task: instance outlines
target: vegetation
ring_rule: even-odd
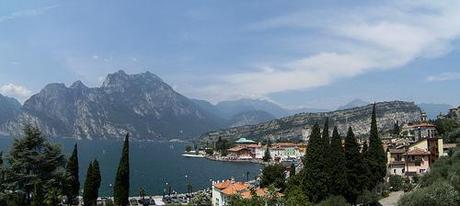
[[[80,187],[79,176],[78,150],[77,145],[75,143],[72,154],[69,159],[67,163],[66,172],[66,187],[65,194],[71,203],[75,202],[76,197],[78,196]]]
[[[47,205],[52,205],[52,200],[62,196],[64,184],[66,181],[65,158],[58,146],[50,143],[46,140],[38,129],[27,125],[24,129],[24,137],[19,139],[15,139],[8,158],[8,167],[2,164],[2,173],[3,179],[0,183],[0,203],[7,205],[44,205],[43,203],[50,203]]]
[[[450,157],[444,157],[437,160],[433,165],[429,172],[420,178],[420,188],[417,189],[403,196],[397,204],[401,206],[426,205],[441,206],[460,205],[460,153],[458,150]]]
[[[94,206],[96,205],[97,201],[98,193],[101,182],[101,177],[100,173],[99,164],[97,160],[94,160],[94,161],[90,163],[88,168],[85,182],[84,187],[83,200],[85,205]]]
[[[115,205],[121,206],[125,206],[129,204],[128,197],[129,199],[129,188],[130,184],[129,173],[130,168],[129,167],[129,134],[127,134],[125,138],[123,147],[122,151],[122,155],[119,164],[115,181],[114,188],[114,201]]]
[[[304,191],[312,202],[316,203],[324,199],[328,196],[327,179],[327,174],[324,172],[326,165],[324,157],[324,145],[319,125],[315,124],[312,129],[305,157],[304,158],[304,168],[301,172],[302,180],[302,187]]]
[[[345,172],[346,170],[345,159],[345,155],[344,150],[342,146],[342,139],[338,131],[337,127],[334,127],[332,135],[332,138],[329,153],[330,158],[329,161],[331,166],[329,174],[332,181],[329,182],[329,190],[330,194],[335,196],[338,195],[343,195],[347,187],[347,177]]]
[[[374,103],[372,112],[371,123],[371,127],[369,141],[369,146],[368,151],[366,155],[369,169],[371,174],[369,178],[370,180],[369,185],[369,189],[373,189],[377,184],[382,183],[386,175],[387,169],[386,170],[387,157],[382,145],[382,141],[379,137],[376,119],[376,106]]]
[[[199,192],[192,198],[189,204],[189,205],[193,206],[197,205],[202,206],[211,206],[211,200],[210,196],[203,192]]]
[[[261,187],[267,187],[271,185],[280,190],[280,191],[284,191],[284,190],[286,186],[285,181],[286,177],[284,172],[286,168],[279,164],[274,164],[276,165],[270,165],[263,168],[261,182]]]
[[[390,175],[388,183],[389,181],[390,190],[393,191],[399,191],[403,189],[403,186],[404,182],[402,177],[398,175]]]
[[[264,162],[269,162],[271,159],[270,150],[269,152],[269,147],[267,146],[265,151],[264,154],[264,155],[262,159]]]

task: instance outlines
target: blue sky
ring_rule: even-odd
[[[460,85],[460,12],[459,1],[348,1],[295,1],[274,0],[252,1],[242,0],[226,1],[204,0],[178,1],[169,0],[105,1],[80,0],[76,1],[0,1],[0,93],[18,98],[22,101],[51,82],[62,82],[68,84],[80,79],[89,86],[98,86],[106,74],[122,69],[129,73],[151,71],[159,76],[179,92],[189,97],[204,99],[214,102],[245,97],[268,99],[286,107],[334,108],[356,98],[373,101],[401,99],[418,102],[460,104],[458,92]]]

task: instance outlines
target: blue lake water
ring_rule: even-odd
[[[245,180],[247,170],[250,174],[251,179],[260,172],[261,166],[250,163],[234,163],[213,161],[201,158],[188,158],[180,156],[187,144],[181,143],[134,142],[130,142],[130,174],[131,180],[130,194],[137,195],[140,187],[144,188],[148,194],[162,194],[167,183],[171,185],[173,190],[180,192],[185,192],[187,181],[191,182],[194,190],[207,188],[211,185],[210,180],[217,180],[226,179],[233,177],[239,180]],[[79,148],[80,180],[82,186],[88,165],[91,160],[97,158],[100,164],[102,176],[102,181],[100,190],[100,194],[104,196],[111,195],[112,188],[109,185],[113,183],[121,153],[122,141],[92,140],[56,139],[50,141],[60,144],[62,149],[66,155],[70,154],[76,142]],[[0,137],[0,150],[7,154],[13,141],[10,137]]]

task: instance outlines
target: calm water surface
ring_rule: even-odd
[[[250,174],[250,179],[260,172],[261,166],[249,163],[235,163],[212,161],[201,158],[188,158],[180,156],[187,144],[179,143],[134,142],[130,142],[130,150],[131,186],[130,191],[132,195],[137,195],[140,187],[144,188],[148,194],[162,194],[164,190],[166,183],[170,184],[175,191],[186,192],[186,182],[191,181],[194,190],[210,187],[210,179],[215,180],[226,179],[232,177],[241,180],[245,180],[247,170]],[[68,156],[73,148],[73,144],[77,143],[79,148],[80,180],[82,186],[88,165],[91,160],[97,158],[100,164],[102,176],[102,182],[100,191],[101,195],[111,195],[112,188],[110,186],[114,181],[120,155],[122,145],[122,141],[90,140],[57,139],[52,141],[60,144],[65,154]],[[7,154],[10,146],[12,142],[11,138],[5,137],[0,137],[0,150]]]

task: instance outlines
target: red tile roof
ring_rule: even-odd
[[[414,148],[416,149],[413,149],[405,153],[405,155],[415,155],[413,156],[422,155],[430,155],[431,153],[423,149],[418,148]]]

